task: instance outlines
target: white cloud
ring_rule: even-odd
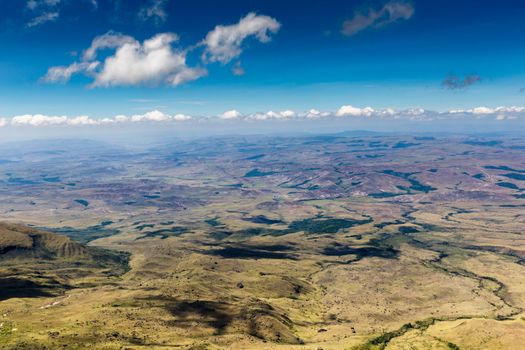
[[[374,113],[374,109],[370,107],[362,108],[352,107],[354,106],[349,105],[345,105],[340,107],[338,111],[336,112],[336,116],[340,117],[347,116],[359,117],[364,116],[368,117],[372,115]]]
[[[301,114],[300,116],[303,117],[310,119],[316,119],[330,116],[333,113],[327,112],[322,112],[316,109],[310,109],[310,110],[306,112]]]
[[[235,64],[232,68],[232,74],[236,76],[242,76],[245,74],[245,70],[244,69],[241,65],[241,62],[239,61],[235,63]]]
[[[204,60],[214,62],[220,62],[224,64],[239,56],[242,52],[242,44],[245,39],[251,36],[255,36],[260,42],[265,43],[271,40],[269,34],[278,32],[281,25],[277,20],[269,16],[259,15],[255,13],[249,13],[236,24],[232,25],[219,25],[207,34],[206,38],[202,42],[205,46],[205,51],[203,56]]]
[[[172,119],[176,121],[188,121],[192,119],[192,117],[188,115],[182,114],[177,114],[173,116]]]
[[[285,118],[291,118],[297,115],[296,114],[294,111],[290,110],[285,110],[278,113],[280,114],[280,115]]]
[[[495,112],[494,109],[489,108],[485,107],[477,107],[470,110],[468,111],[471,113],[476,115],[491,114]]]
[[[233,119],[237,119],[241,117],[242,115],[241,113],[236,110],[230,110],[225,112],[220,115],[219,116],[220,119],[226,119],[224,120]]]
[[[59,13],[55,11],[56,12],[45,12],[35,17],[25,25],[29,28],[30,28],[44,24],[49,22],[53,22],[57,20],[59,17]]]
[[[31,10],[35,10],[40,7],[46,6],[50,7],[57,6],[60,2],[60,0],[28,0],[26,4],[27,8]]]
[[[68,119],[66,116],[49,116],[38,114],[34,115],[23,115],[12,117],[11,124],[15,126],[29,125],[32,126],[41,126],[56,125],[66,123]]]
[[[110,32],[95,38],[90,46],[83,54],[83,62],[75,62],[68,66],[58,66],[49,68],[47,73],[42,79],[47,82],[67,82],[73,74],[82,73],[95,77],[91,87],[153,85],[166,84],[176,86],[206,76],[208,72],[205,68],[186,66],[186,52],[173,49],[172,44],[178,41],[178,35],[171,33],[158,34],[142,43],[129,36]],[[104,49],[115,49],[114,55],[107,56],[103,62],[95,60],[99,52]]]
[[[170,82],[172,86],[177,86],[182,84],[188,82],[199,79],[199,78],[204,77],[208,75],[207,69],[203,68],[195,68],[185,67],[185,68],[176,73],[170,77],[168,81]]]
[[[93,72],[98,66],[100,62],[94,61],[96,62],[83,62],[79,63],[75,62],[68,66],[58,66],[49,68],[47,73],[42,79],[43,81],[48,82],[68,82],[74,74],[81,72]]]
[[[93,86],[103,86],[132,85],[168,83],[175,86],[188,81],[194,80],[206,74],[203,69],[199,69],[189,68],[186,64],[186,53],[181,51],[174,51],[170,44],[178,40],[178,36],[171,33],[163,33],[146,40],[141,44],[137,42],[129,43],[125,43],[118,48],[113,56],[107,57],[103,64],[102,69],[96,76]]]
[[[170,121],[179,122],[188,121],[194,119],[191,116],[183,114],[170,115],[160,111],[156,110],[141,114],[134,115],[129,117],[125,115],[117,115],[112,118],[107,118],[95,119],[85,115],[73,117],[63,116],[49,116],[40,114],[30,115],[31,114],[15,116],[9,122],[4,118],[0,118],[0,127],[9,124],[13,126],[31,126],[35,127],[48,126],[57,126],[61,125],[70,126],[94,126],[120,123],[155,122],[166,122]]]
[[[70,125],[74,126],[79,125],[96,125],[100,123],[99,121],[92,119],[87,116],[79,116],[67,120],[67,124]]]
[[[160,111],[156,110],[155,110],[142,115],[134,115],[130,118],[132,122],[151,121],[155,121],[157,122],[170,120],[168,119],[172,118],[168,115]]]
[[[250,114],[246,116],[244,116],[244,119],[249,120],[284,120],[292,118],[297,116],[295,112],[290,110],[287,110],[278,112],[270,111],[269,111],[265,113],[258,113]]]
[[[341,31],[343,35],[348,36],[354,35],[370,27],[378,28],[400,20],[408,20],[413,16],[415,9],[410,3],[403,1],[391,0],[378,10],[370,7],[366,12],[356,12],[353,17],[343,22],[342,30]]]
[[[84,51],[83,56],[83,61],[89,61],[95,59],[99,50],[106,49],[114,49],[122,46],[127,43],[138,43],[133,37],[109,31],[108,33],[96,37],[92,42],[89,48]]]
[[[166,3],[167,5],[167,0],[151,0],[149,4],[141,9],[138,15],[141,20],[146,21],[152,21],[156,24],[159,24],[165,22],[167,18],[167,14],[165,9]]]
[[[192,67],[187,64],[187,52],[204,47],[203,59],[205,63],[210,62],[219,62],[226,63],[241,54],[243,41],[252,35],[262,42],[266,42],[270,40],[269,34],[278,32],[281,24],[271,17],[250,13],[234,25],[224,26],[216,26],[214,30],[210,31],[204,40],[186,49],[173,47],[180,37],[173,33],[160,33],[142,42],[130,36],[112,32],[96,37],[88,48],[84,51],[80,62],[75,62],[67,66],[58,66],[50,67],[42,80],[46,82],[67,82],[75,74],[84,74],[94,78],[91,87],[129,86],[156,86],[162,84],[175,86],[207,76],[208,72],[206,68],[198,66]],[[244,70],[238,61],[231,71],[236,75],[244,75]],[[98,58],[102,50],[110,50],[114,51],[102,59]],[[153,5],[162,7],[167,2],[154,0]],[[156,16],[162,16],[158,10]]]
[[[421,122],[467,120],[483,120],[514,121],[519,120],[525,122],[525,107],[512,106],[508,107],[503,106],[495,108],[479,107],[467,110],[454,110],[443,112],[438,112],[417,108],[413,108],[397,111],[389,108],[385,109],[374,109],[370,107],[361,108],[345,105],[335,111],[321,111],[313,108],[305,112],[297,113],[291,110],[285,110],[277,112],[272,111],[247,114],[243,114],[234,109],[225,112],[215,117],[193,117],[182,113],[170,114],[157,110],[152,111],[142,114],[137,114],[130,116],[120,114],[110,118],[98,119],[83,115],[71,117],[65,116],[49,116],[41,114],[16,116],[10,119],[0,118],[0,127],[7,126],[30,126],[34,127],[57,126],[69,126],[73,127],[90,126],[98,126],[128,123],[150,123],[207,122],[215,120],[227,120],[239,122],[248,121],[290,121],[299,120],[336,119],[347,116],[354,117],[379,118],[383,120],[400,120],[416,122]]]

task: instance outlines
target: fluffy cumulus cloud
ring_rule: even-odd
[[[365,11],[361,12],[356,12],[353,17],[346,20],[343,23],[341,31],[343,35],[348,36],[354,35],[368,28],[378,28],[402,20],[407,20],[411,18],[415,11],[413,6],[411,3],[403,1],[394,0],[388,2],[378,9],[376,8],[369,8]]]
[[[96,75],[93,86],[133,85],[166,83],[176,86],[185,82],[197,79],[207,74],[205,69],[188,67],[186,63],[186,53],[183,51],[177,51],[172,48],[171,44],[178,40],[178,36],[170,33],[163,33],[155,36],[141,43],[135,41],[119,46],[114,55],[106,58],[102,66],[102,70]]]
[[[194,118],[184,114],[180,114],[171,115],[158,110],[154,110],[143,114],[138,114],[130,116],[120,115],[110,118],[93,118],[84,115],[71,117],[65,116],[51,116],[39,114],[29,115],[31,114],[15,116],[9,121],[4,118],[0,118],[0,126],[4,126],[8,125],[15,126],[31,126],[35,127],[48,126],[95,126],[127,123],[156,122],[180,122],[192,120]]]
[[[205,46],[204,59],[213,62],[227,63],[239,56],[242,52],[242,47],[243,41],[249,37],[256,37],[260,42],[265,43],[270,41],[270,34],[277,33],[282,25],[277,20],[269,16],[259,15],[255,13],[249,13],[237,23],[232,25],[219,25],[209,32],[203,42]]]
[[[63,126],[79,127],[86,126],[98,126],[141,123],[160,124],[188,122],[210,122],[219,121],[228,123],[273,121],[277,122],[326,119],[339,120],[348,120],[351,124],[353,120],[396,120],[416,122],[448,121],[471,120],[476,121],[480,120],[507,121],[525,121],[525,107],[511,106],[502,106],[493,108],[485,107],[478,107],[470,109],[456,109],[442,112],[438,112],[419,108],[412,108],[401,110],[395,110],[390,108],[382,109],[376,109],[369,107],[356,107],[349,105],[344,105],[334,111],[322,111],[315,109],[300,112],[296,112],[292,110],[272,111],[244,114],[234,109],[215,116],[192,116],[180,113],[170,114],[158,110],[154,110],[143,114],[128,115],[118,115],[106,118],[93,118],[84,115],[71,117],[67,116],[52,116],[40,114],[29,115],[21,115],[10,118],[0,118],[0,127],[19,127],[23,126],[40,127]]]
[[[95,87],[168,84],[174,86],[199,78],[207,74],[206,69],[198,67],[189,67],[186,62],[186,52],[174,49],[171,45],[178,41],[178,35],[171,33],[158,34],[142,43],[129,36],[110,32],[94,39],[90,47],[83,52],[83,62],[75,62],[68,66],[51,67],[43,79],[47,82],[67,82],[74,74],[81,73],[93,76],[94,80],[91,86]],[[111,49],[116,51],[102,61],[96,60],[100,51]]]
[[[241,55],[243,41],[250,37],[255,37],[261,42],[269,42],[271,33],[277,33],[281,24],[271,17],[251,13],[241,19],[237,24],[225,26],[217,26],[207,34],[205,39],[195,45],[185,48],[175,47],[179,38],[175,33],[160,33],[142,42],[130,36],[113,32],[109,32],[94,39],[91,44],[82,54],[81,61],[65,66],[56,66],[49,68],[42,80],[49,83],[69,81],[74,74],[83,74],[93,78],[92,87],[127,86],[136,86],[143,85],[147,86],[166,85],[177,86],[207,76],[208,72],[204,65],[213,62],[227,63]],[[193,50],[202,50],[202,63],[189,66],[186,55]],[[162,17],[162,11],[165,1],[152,1],[152,16]],[[232,68],[232,73],[237,76],[245,73],[239,61]],[[99,58],[102,54],[106,54],[105,58]]]
[[[44,126],[62,124],[64,123],[69,119],[65,116],[49,116],[38,114],[34,115],[22,115],[13,117],[10,124],[17,126],[25,125],[36,126]]]
[[[229,110],[219,115],[219,118],[225,120],[237,119],[241,117],[242,115],[239,111],[235,110]]]
[[[285,120],[292,119],[296,117],[297,117],[297,113],[291,110],[285,110],[279,112],[269,111],[265,113],[254,113],[243,116],[243,119],[248,120]]]
[[[370,107],[360,108],[349,105],[345,105],[340,107],[338,111],[336,112],[336,116],[340,117],[349,116],[359,117],[363,116],[370,117],[375,112],[373,108]]]

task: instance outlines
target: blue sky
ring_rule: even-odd
[[[404,109],[415,107],[438,111],[473,108],[479,106],[525,106],[525,20],[525,4],[519,1],[401,0],[308,1],[282,0],[203,1],[153,0],[148,1],[116,0],[13,0],[0,3],[0,118],[25,114],[66,115],[88,115],[94,118],[112,117],[118,114],[132,115],[157,110],[173,115],[177,113],[202,116],[218,115],[228,110],[237,110],[243,113],[289,110],[306,111],[312,108],[336,112],[343,104],[363,107]],[[98,49],[94,59],[85,60],[82,53],[91,46],[94,39],[105,34],[142,45],[144,41],[164,33],[175,33],[179,40],[172,38],[163,44],[177,54],[184,52],[184,66],[174,65],[151,72],[147,69],[136,77],[131,78],[139,69],[137,60],[118,61],[113,69],[106,63],[122,46]],[[218,25],[231,26],[239,41],[225,48],[202,42]],[[63,75],[50,77],[47,70],[54,66],[64,68],[76,63],[85,67],[65,79]],[[257,29],[239,34],[242,29],[239,21],[251,13]],[[89,71],[85,66],[98,61],[98,66]],[[122,72],[116,72],[124,63],[130,65]],[[170,65],[169,59],[161,64]]]

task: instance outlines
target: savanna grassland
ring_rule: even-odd
[[[341,133],[336,135],[291,137],[241,136],[165,142],[146,148],[128,148],[86,140],[62,140],[0,145],[0,158],[0,344],[1,349],[326,349],[525,349],[525,142],[510,136],[409,136]]]

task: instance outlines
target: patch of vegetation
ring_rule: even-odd
[[[394,220],[396,221],[390,221],[379,223],[374,225],[374,227],[381,229],[385,228],[387,226],[393,225],[397,225],[404,224],[404,221],[398,220]]]
[[[401,178],[409,182],[411,186],[407,189],[404,187],[398,187],[399,189],[406,190],[410,194],[410,190],[428,193],[437,189],[434,187],[420,183],[418,180],[416,180],[410,177],[418,172],[407,173],[394,171],[389,169],[383,171],[383,173],[389,175]]]
[[[460,350],[459,346],[458,346],[455,344],[451,342],[447,342],[447,345],[449,349],[454,350]]]
[[[412,147],[417,146],[422,144],[420,143],[413,143],[402,141],[399,142],[392,146],[393,149],[399,149]]]
[[[140,231],[142,231],[147,228],[154,228],[155,226],[155,224],[141,224],[143,225],[139,225],[134,228]]]
[[[262,177],[272,175],[277,173],[278,172],[270,171],[266,172],[258,170],[259,169],[252,169],[243,176],[247,178],[254,177]]]
[[[471,140],[463,142],[464,144],[474,146],[479,146],[492,147],[497,146],[502,144],[502,141],[495,141],[497,140],[489,141],[484,141]]]
[[[508,171],[512,172],[525,173],[525,170],[520,170],[516,169],[506,166],[494,166],[490,165],[488,166],[484,166],[485,169],[494,170],[499,170]]]
[[[17,185],[33,185],[37,184],[37,182],[30,180],[29,180],[22,178],[15,177],[11,177],[8,179],[8,183],[10,184]]]
[[[160,237],[160,239],[165,239],[169,237],[177,237],[185,233],[189,232],[189,229],[185,227],[173,226],[175,227],[169,228],[161,229],[153,231],[145,232],[145,234],[137,239],[137,240],[141,239],[157,237]]]
[[[516,180],[525,181],[525,174],[515,173],[508,173],[504,174],[499,174],[502,176],[512,179]]]
[[[280,236],[288,234],[293,232],[290,231],[286,229],[280,230],[276,229],[262,228],[248,228],[246,229],[245,229],[233,232],[232,234],[234,234],[237,236],[249,237],[254,236],[261,236],[265,235],[272,236]]]
[[[74,201],[79,204],[85,207],[89,206],[89,202],[87,200],[83,199],[75,199]]]
[[[400,328],[394,331],[388,332],[370,340],[366,343],[358,346],[353,347],[352,350],[382,350],[386,348],[389,342],[393,339],[401,336],[411,330],[417,329],[418,330],[426,330],[427,328],[435,323],[435,319],[427,319],[429,320],[417,321],[413,324],[412,323],[408,323],[404,325]]]
[[[427,136],[423,136],[417,137],[418,136],[414,137],[415,140],[422,141],[431,141],[436,139],[435,137]]]
[[[112,236],[121,232],[116,229],[111,229],[106,226],[110,225],[105,222],[101,223],[101,224],[84,228],[63,227],[59,228],[51,228],[43,227],[40,229],[54,233],[65,235],[80,243],[87,243],[94,240],[101,238]]]
[[[57,183],[61,182],[61,181],[60,177],[43,177],[43,180],[46,182],[53,183]]]
[[[407,193],[402,193],[384,192],[380,192],[376,193],[372,193],[368,194],[369,197],[379,199],[384,198],[388,198],[404,195]]]
[[[204,222],[213,227],[223,226],[219,220],[218,217],[214,217],[216,218],[212,218],[204,220]]]
[[[495,184],[501,187],[517,190],[519,189],[519,187],[513,183],[507,182],[499,182]]]
[[[405,234],[418,233],[419,231],[416,227],[412,226],[402,226],[398,228],[398,229],[400,233]]]
[[[244,159],[248,160],[257,160],[262,158],[266,155],[264,154],[257,154],[259,155],[257,155],[252,156]]]
[[[356,247],[352,247],[345,245],[338,244],[334,244],[331,246],[325,247],[323,250],[323,255],[330,256],[335,256],[356,255],[356,261],[368,257],[378,257],[388,259],[393,259],[398,256],[399,252],[391,246],[384,246],[376,247],[372,246]]]
[[[210,251],[204,251],[205,254],[220,256],[223,258],[254,259],[258,259],[262,258],[267,259],[287,259],[296,260],[297,258],[293,255],[289,254],[288,251],[293,250],[293,247],[286,245],[268,245],[254,246],[241,245],[237,246],[231,246],[223,248],[208,250]]]
[[[362,225],[372,222],[373,218],[361,219],[363,220],[349,219],[323,219],[311,218],[302,220],[294,221],[290,224],[287,231],[291,233],[303,231],[308,234],[336,233],[342,229],[350,228],[355,226]]]
[[[275,224],[279,224],[283,223],[283,221],[278,219],[277,220],[273,219],[270,219],[263,215],[261,215],[257,216],[248,218],[243,218],[244,221],[252,222],[253,223],[270,225]]]

